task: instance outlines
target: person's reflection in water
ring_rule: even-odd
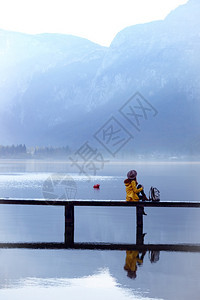
[[[127,250],[126,253],[126,259],[124,269],[125,270],[127,271],[127,276],[132,279],[135,279],[137,275],[136,273],[137,269],[137,265],[141,265],[143,264],[143,260],[146,253],[146,251],[142,252],[140,257],[139,255],[139,251],[133,251]]]
[[[157,263],[155,262],[159,261],[160,251],[149,251],[149,259],[151,263]]]

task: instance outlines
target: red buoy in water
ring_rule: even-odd
[[[96,184],[92,187],[98,189],[99,189],[100,185],[98,184]]]

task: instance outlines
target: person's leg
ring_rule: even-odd
[[[144,196],[145,194],[143,189],[140,193],[142,193],[140,194]],[[140,185],[139,183],[137,186],[138,189],[142,187],[141,183]]]
[[[143,199],[144,196],[140,195],[139,194],[139,193],[137,194],[139,198],[139,200],[145,201]],[[142,211],[143,215],[147,215],[144,210],[144,207],[142,207]]]
[[[145,201],[145,200],[148,201],[148,197],[147,199],[145,192],[144,194],[144,188],[139,194],[138,192],[138,196],[140,200]],[[141,188],[142,186],[140,183],[137,187],[137,188]],[[141,192],[141,196],[140,194]]]
[[[145,201],[147,199],[148,200],[143,190],[142,191],[138,193],[137,194],[139,198],[139,200]],[[137,188],[141,188],[143,186],[139,184],[137,187]],[[147,215],[144,210],[144,206],[143,209],[143,215]],[[141,196],[140,194],[141,193]]]

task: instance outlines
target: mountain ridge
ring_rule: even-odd
[[[158,115],[153,119],[143,122],[141,134],[134,132],[134,143],[130,142],[123,151],[143,152],[148,147],[149,153],[157,151],[175,153],[200,154],[198,129],[200,124],[198,116],[199,112],[200,83],[200,65],[199,61],[200,39],[198,9],[200,5],[197,1],[191,0],[172,11],[163,21],[157,21],[127,27],[117,34],[109,47],[104,47],[78,37],[49,34],[37,35],[18,35],[0,30],[0,38],[4,33],[4,39],[0,45],[0,127],[1,139],[0,144],[14,143],[32,145],[68,145],[76,148],[86,141],[93,138],[94,133],[114,114],[125,127],[129,129],[130,123],[120,117],[119,110],[131,96],[138,92],[157,109]]]

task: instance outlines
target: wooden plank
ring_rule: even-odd
[[[75,243],[72,245],[68,245],[64,243],[0,243],[0,249],[70,249],[93,250],[113,250],[124,251],[128,250],[149,251],[157,251],[180,252],[196,252],[200,253],[200,244],[146,244],[142,245],[134,244],[122,244],[100,243]]]
[[[69,205],[65,205],[65,244],[69,245],[73,245],[74,241],[74,206],[71,204],[67,204]]]
[[[128,202],[121,200],[112,200],[114,201],[106,200],[60,200],[34,199],[36,200],[30,199],[0,199],[0,204],[11,205],[35,205],[60,206],[64,206],[70,204],[74,206],[95,206],[100,207],[98,206],[119,207],[134,207],[138,206],[151,207],[184,207],[199,208],[200,206],[200,202],[189,202],[184,201],[180,202],[171,201],[167,202],[147,202]]]
[[[141,245],[144,244],[143,226],[143,211],[144,211],[143,207],[139,206],[137,206],[136,209],[136,243],[137,245]]]
[[[132,207],[140,206],[151,207],[187,207],[200,208],[200,202],[156,202],[136,202],[118,201],[86,201],[82,200],[84,201],[73,201],[74,206],[110,206]]]

